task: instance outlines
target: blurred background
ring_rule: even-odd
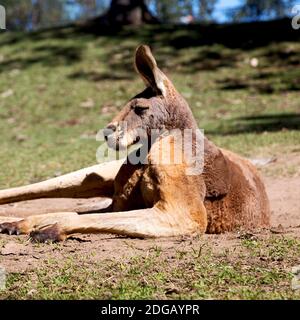
[[[120,24],[128,24],[139,25],[143,23],[181,23],[186,24],[204,22],[214,22],[218,23],[231,22],[257,21],[282,18],[291,15],[291,9],[297,2],[294,0],[179,0],[20,0],[8,0],[0,2],[7,10],[7,28],[10,30],[36,30],[42,28],[68,24],[74,21],[83,21],[97,17],[101,17],[108,22],[112,22]]]
[[[292,28],[292,8],[298,1],[283,0],[62,0],[0,0],[0,4],[6,8],[6,30],[0,30],[0,131],[1,137],[0,188],[35,182],[96,163],[95,153],[99,144],[95,138],[97,131],[105,126],[130,98],[143,89],[143,84],[133,70],[133,56],[136,46],[143,43],[151,46],[159,64],[189,103],[199,124],[209,138],[218,144],[251,158],[278,159],[276,163],[263,170],[266,175],[292,176],[299,174],[300,160],[300,115],[300,30]]]

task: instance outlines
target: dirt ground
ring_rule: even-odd
[[[91,259],[97,261],[121,259],[127,259],[130,257],[141,254],[147,254],[152,248],[159,247],[166,255],[172,255],[176,250],[183,249],[189,246],[199,246],[199,243],[209,242],[216,251],[238,246],[239,233],[228,233],[221,235],[205,235],[201,237],[195,238],[150,239],[146,240],[135,239],[131,239],[109,235],[79,235],[59,244],[34,244],[29,241],[27,236],[16,236],[0,235],[0,264],[9,272],[26,272],[42,266],[44,261],[50,259],[63,259],[73,254],[86,256],[93,252]],[[295,238],[300,238],[300,208],[299,204],[300,188],[300,175],[296,172],[289,176],[284,175],[275,178],[272,173],[280,171],[285,166],[286,162],[279,158],[275,163],[269,164],[267,168],[263,168],[262,171],[270,201],[272,211],[271,226],[270,230],[263,230],[255,232],[255,236],[263,237],[271,234],[280,235],[289,235]],[[7,205],[5,206],[0,206],[0,215],[7,215],[7,212],[13,213],[14,205]],[[52,206],[51,200],[47,199],[43,202],[45,211]],[[75,199],[75,205],[82,205],[86,202],[81,199]],[[293,160],[299,167],[300,154]],[[63,200],[59,200],[54,206],[63,206]],[[25,203],[24,210],[24,215],[28,215],[29,213]]]

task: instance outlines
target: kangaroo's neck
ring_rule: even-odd
[[[188,129],[194,129],[196,130],[198,128],[197,123],[189,106],[187,102],[180,95],[180,98],[179,96],[171,107],[170,115],[171,121],[171,128],[167,128],[170,129],[177,129],[181,130]]]
[[[169,118],[167,122],[164,127],[165,130],[157,131],[157,136],[153,135],[155,136],[148,137],[148,145],[149,147],[148,152],[152,146],[157,140],[157,139],[170,134],[175,135],[184,135],[186,130],[192,131],[191,140],[192,145],[196,140],[197,130],[198,128],[197,123],[193,115],[191,110],[186,101],[182,98],[183,101],[180,101],[181,104],[173,105],[169,114]]]

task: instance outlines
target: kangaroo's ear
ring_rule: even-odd
[[[151,52],[150,48],[145,45],[141,45],[136,49],[135,60],[135,67],[137,71],[140,75],[145,83],[147,87],[151,87],[154,91],[165,96],[167,95],[168,86],[169,80],[164,74],[158,67],[155,59]]]

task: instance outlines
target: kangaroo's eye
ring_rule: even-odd
[[[137,115],[143,115],[149,108],[150,107],[144,106],[136,106],[135,105],[134,110]]]

